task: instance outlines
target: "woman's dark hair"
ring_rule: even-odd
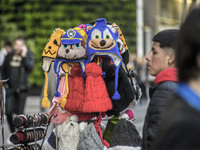
[[[178,39],[176,55],[176,62],[178,70],[178,76],[180,81],[187,82],[192,79],[196,78],[199,76],[200,70],[197,64],[197,57],[199,53],[200,55],[200,7],[196,8],[194,8],[188,15],[182,25],[180,30]]]

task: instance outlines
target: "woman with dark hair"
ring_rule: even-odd
[[[172,99],[169,102],[166,108],[164,116],[157,134],[155,142],[152,150],[194,150],[200,149],[200,87],[200,27],[200,8],[198,7],[191,11],[182,25],[180,31],[176,56],[176,62],[178,70],[178,75],[180,82],[178,85],[176,92]]]

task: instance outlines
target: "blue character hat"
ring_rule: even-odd
[[[122,58],[119,52],[116,40],[118,37],[118,32],[114,33],[112,31],[107,25],[106,18],[96,19],[96,23],[94,27],[91,25],[86,25],[86,29],[88,37],[87,42],[87,54],[88,58],[85,63],[85,65],[86,65],[91,62],[94,58],[96,56],[107,56],[111,59],[113,63],[116,67],[115,74],[115,92],[113,96],[112,97],[113,100],[117,100],[120,99],[120,96],[117,90],[118,86],[118,74],[120,66],[121,66]]]
[[[82,39],[82,37],[77,31],[73,29],[69,29],[61,38],[61,43],[65,45],[71,45],[80,43]]]

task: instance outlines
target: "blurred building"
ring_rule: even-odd
[[[144,56],[150,51],[151,47],[151,40],[153,35],[159,31],[164,29],[173,28],[179,28],[180,24],[184,19],[188,12],[191,7],[200,3],[200,0],[142,0],[143,2],[143,7],[142,5],[143,11],[143,17],[142,15],[143,21],[143,48],[143,54]],[[140,0],[139,0],[137,1],[142,1]]]

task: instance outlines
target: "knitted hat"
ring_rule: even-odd
[[[61,43],[61,36],[65,34],[65,32],[61,29],[57,28],[59,29],[55,29],[54,33],[51,36],[47,44],[46,45],[44,50],[42,54],[43,62],[42,61],[42,66],[45,76],[45,80],[44,95],[44,99],[43,97],[41,106],[45,108],[49,108],[49,104],[47,92],[48,88],[48,76],[47,72],[49,71],[50,67],[52,61],[56,58],[59,47]]]
[[[78,122],[78,118],[74,115],[70,117],[70,122],[66,125],[62,131],[61,136],[59,140],[59,149],[62,150],[75,150],[77,149],[77,145],[79,141],[80,137],[80,134]]]
[[[112,103],[107,92],[106,86],[104,81],[102,77],[102,70],[100,66],[99,66],[95,63],[90,63],[86,65],[85,70],[85,75],[87,76],[86,80],[85,89],[85,99],[84,99],[82,112],[86,113],[95,112],[105,112],[112,109]]]
[[[112,135],[112,133],[116,124],[117,124],[119,116],[113,116],[113,117],[109,119],[108,123],[107,123],[105,131],[103,133],[103,138],[109,143],[110,143],[110,139]]]
[[[69,80],[69,90],[68,99],[64,107],[65,110],[74,111],[81,111],[83,108],[84,97],[85,87],[85,83],[84,79],[82,75],[82,71],[80,66],[78,65],[76,65],[71,68]]]
[[[141,146],[141,144],[142,140],[136,128],[133,123],[124,119],[120,119],[116,125],[113,131],[112,138],[111,136],[110,143],[110,147],[119,146],[117,145],[124,146],[122,145],[127,146],[132,146],[134,147]]]
[[[57,120],[56,121],[57,124],[59,124],[63,123],[66,119],[67,118],[72,115],[70,114],[71,113],[65,110],[60,107],[59,102],[61,98],[62,97],[54,97],[53,101],[52,99],[53,105],[50,110],[49,113],[51,115],[55,115]],[[61,79],[59,86],[59,89],[58,90],[61,94],[61,96],[65,95],[66,91],[66,86],[65,81],[66,83],[66,77],[63,76]],[[55,117],[52,117],[51,122],[51,123],[55,123]]]
[[[101,140],[98,134],[97,133],[93,123],[90,123],[82,132],[80,136],[80,138],[79,142],[77,146],[77,150],[102,150],[104,149],[104,145],[103,145]]]
[[[83,60],[84,62],[86,58],[86,51],[84,47],[81,47],[80,46],[80,44],[83,40],[86,41],[86,35],[83,29],[82,29],[78,27],[74,29],[70,29],[62,36],[61,41],[61,46],[59,49],[57,57],[54,64],[54,70],[57,75],[57,86],[55,87],[58,87],[59,83],[59,73],[60,67],[59,63],[80,63],[81,67],[84,66]],[[78,47],[76,46],[79,50],[79,46],[81,49],[82,54],[81,56],[83,57],[79,58],[77,55],[79,54],[77,52],[76,56],[74,53],[69,53],[68,45],[75,45],[73,44],[77,45],[78,43]],[[64,107],[64,106],[67,100],[67,97],[68,91],[65,96],[61,99],[60,104],[61,102],[61,107],[65,108]],[[61,96],[60,95],[57,89],[56,90],[55,96],[57,97]],[[66,69],[67,71],[64,72],[66,72],[66,76],[67,78],[69,71],[68,73],[68,69]],[[67,53],[70,57],[69,58],[65,58],[65,57]],[[66,83],[68,87],[68,80],[66,80]],[[59,56],[62,54],[63,55],[64,52],[64,56]]]
[[[123,62],[125,66],[126,67],[129,61],[129,54],[128,47],[125,41],[125,39],[120,28],[116,23],[112,23],[112,25],[108,25],[114,33],[117,31],[119,36],[118,40],[117,38],[116,40],[121,57],[122,55],[123,61]]]
[[[119,120],[123,118],[123,119],[130,120],[134,118],[134,112],[131,110],[126,110],[125,113],[124,113],[120,115],[116,115],[109,119],[108,124],[107,122],[106,128],[103,134],[103,138],[109,143],[110,143],[110,139],[111,137],[116,124],[117,124]]]
[[[176,39],[179,31],[178,29],[166,29],[168,30],[164,30],[159,32],[153,37],[152,41],[157,42],[161,43],[160,44],[161,49],[162,48],[164,47],[171,48],[175,48],[176,44],[175,46]]]
[[[87,51],[88,59],[85,63],[86,65],[91,62],[94,58],[96,56],[108,56],[112,61],[116,67],[115,74],[115,92],[112,98],[115,100],[121,99],[120,98],[120,96],[117,90],[118,82],[118,73],[120,65],[121,65],[122,59],[121,55],[119,53],[118,47],[116,41],[116,40],[118,37],[118,32],[117,32],[114,34],[111,29],[107,26],[106,18],[96,19],[96,23],[94,27],[91,25],[86,25],[86,29],[88,37],[87,42]]]
[[[53,131],[48,138],[48,139],[45,140],[43,145],[42,150],[56,150],[56,137]]]
[[[129,105],[134,99],[135,97],[134,93],[133,88],[130,83],[128,77],[126,73],[122,67],[120,67],[119,72],[118,87],[118,91],[121,96],[121,98],[120,99],[116,101],[113,99],[112,99],[112,95],[113,95],[115,91],[114,86],[115,88],[115,73],[114,75],[115,66],[113,65],[111,65],[107,67],[106,76],[105,81],[107,89],[108,92],[110,97],[112,100],[113,108],[107,112],[107,115],[110,116],[115,115],[126,109]]]

